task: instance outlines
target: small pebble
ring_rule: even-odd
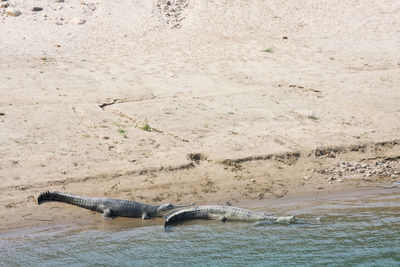
[[[44,9],[40,7],[34,7],[33,6],[32,11],[36,12],[41,11]]]
[[[21,11],[18,10],[14,8],[10,8],[10,7],[6,9],[6,14],[12,16],[16,16],[14,17],[21,15]]]
[[[85,24],[86,21],[80,18],[74,18],[73,17],[72,22],[79,25]]]

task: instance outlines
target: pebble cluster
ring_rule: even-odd
[[[352,162],[345,162],[337,163],[334,168],[327,169],[313,170],[313,171],[321,174],[328,175],[328,181],[343,181],[343,178],[359,177],[363,177],[364,180],[369,180],[369,178],[374,176],[379,177],[387,177],[396,178],[400,177],[400,158],[389,160],[383,159],[368,163]],[[309,179],[313,176],[309,175],[304,178]]]
[[[13,16],[16,17],[22,14],[21,11],[15,8],[15,4],[9,1],[5,0],[0,0],[0,2],[1,14],[5,14],[9,16]]]
[[[182,26],[182,20],[185,18],[183,14],[184,9],[186,8],[188,4],[188,0],[158,0],[157,3],[157,7],[160,11],[169,27],[172,28],[181,28]]]
[[[62,16],[62,13],[55,17],[51,18],[43,7],[37,6],[28,7],[22,3],[17,4],[17,3],[11,0],[0,0],[0,15],[4,16],[3,19],[4,21],[4,17],[17,17],[21,15],[37,14],[41,14],[41,16],[34,16],[34,21],[41,18],[44,20],[53,20],[53,23],[57,25],[62,25],[70,23],[81,25],[86,23],[86,20],[80,17],[76,17],[66,18]],[[97,9],[97,4],[93,3],[87,3],[83,1],[79,1],[79,11],[83,12],[85,16],[89,16]],[[57,11],[65,10],[70,9],[75,9],[77,6],[69,5],[64,5],[64,0],[54,0],[55,4],[51,7],[47,7],[48,10]],[[22,9],[18,9],[19,6]]]

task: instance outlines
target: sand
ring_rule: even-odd
[[[0,231],[51,224],[102,220],[98,214],[60,203],[37,206],[36,199],[39,193],[46,190],[55,190],[96,197],[111,197],[155,204],[169,202],[207,204],[223,204],[228,201],[237,205],[249,200],[282,198],[299,194],[320,194],[381,186],[392,186],[399,181],[400,135],[400,2],[392,0],[376,3],[361,1],[204,1],[133,1],[50,1],[17,0],[0,2],[0,113]],[[342,176],[336,171],[342,163],[375,165],[375,161],[386,170],[342,170]],[[18,16],[7,15],[6,5],[22,13]],[[33,7],[42,7],[42,11],[33,11]]]

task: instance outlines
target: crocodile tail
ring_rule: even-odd
[[[170,216],[177,212],[176,210],[174,211],[172,211],[167,213],[162,216],[165,221],[167,221]]]
[[[45,202],[50,201],[59,201],[58,198],[58,192],[54,192],[46,191],[40,194],[38,198],[38,203],[39,205]]]
[[[199,219],[207,219],[208,215],[204,213],[203,213],[196,207],[192,208],[175,211],[168,213],[163,216],[164,220],[164,227],[167,227],[173,224],[175,224],[186,220]]]
[[[41,193],[38,198],[38,203],[39,205],[46,202],[54,201],[67,203],[79,206],[85,208],[93,210],[95,210],[98,203],[98,199],[93,199],[76,195],[65,193],[54,191],[55,192],[46,191],[42,193]]]
[[[40,194],[38,198],[38,203],[39,205],[43,203],[52,201],[63,202],[72,204],[76,204],[71,202],[73,202],[73,200],[72,198],[78,197],[77,196],[70,194],[60,192],[56,191],[52,192],[48,191],[45,191]]]
[[[167,227],[177,221],[184,210],[179,210],[177,211],[173,211],[168,213],[164,215],[163,214],[164,223],[164,227]]]

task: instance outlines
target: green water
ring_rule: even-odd
[[[342,198],[338,200],[319,200],[283,205],[279,209],[282,213],[289,214],[293,213],[309,223],[292,225],[269,225],[259,226],[243,223],[224,223],[213,221],[195,221],[177,226],[168,231],[164,230],[160,220],[149,223],[139,221],[139,226],[132,226],[128,223],[133,219],[102,221],[97,225],[81,227],[75,226],[58,226],[13,232],[0,234],[0,266],[182,266],[187,265],[218,266],[222,265],[239,266],[400,266],[400,191],[392,191],[391,193]]]

